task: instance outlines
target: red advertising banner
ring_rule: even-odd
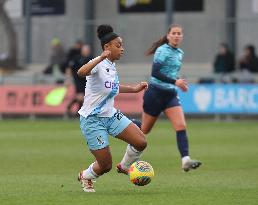
[[[143,93],[144,93],[143,91],[139,93],[120,93],[115,99],[115,107],[120,110],[124,113],[131,114],[139,114],[143,112],[143,107],[142,109],[143,101]]]
[[[30,86],[32,85],[25,86],[7,85],[5,86],[0,86],[0,113],[5,114],[33,114],[31,113],[38,114],[62,114],[65,112],[67,104],[69,103],[69,99],[71,99],[73,94],[73,87],[67,87],[69,88],[54,86],[56,85],[40,85]],[[58,90],[60,95],[60,89],[61,89],[63,96],[57,96],[60,98],[58,99],[47,100]]]
[[[52,85],[25,85],[21,86],[13,85],[5,85],[0,87],[0,114],[40,114],[53,115],[64,114],[67,106],[70,101],[73,97],[74,93],[74,88],[71,86],[68,87]],[[137,94],[119,94],[116,98],[115,103],[115,107],[119,109],[123,112],[129,114],[136,114],[142,112],[142,98],[143,92]]]

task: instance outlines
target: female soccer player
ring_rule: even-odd
[[[195,169],[202,165],[200,161],[190,159],[188,148],[188,140],[186,130],[186,124],[184,114],[177,95],[177,87],[178,87],[185,92],[189,89],[186,80],[178,77],[181,66],[184,53],[179,47],[183,39],[183,30],[181,26],[176,24],[169,27],[167,34],[158,41],[153,44],[151,48],[147,50],[147,55],[155,54],[154,55],[151,78],[150,79],[148,88],[144,95],[143,111],[142,118],[142,125],[140,121],[134,123],[140,127],[144,134],[148,134],[162,111],[169,119],[176,132],[178,148],[182,159],[182,169],[187,172],[191,169]],[[121,173],[126,173],[129,167],[128,166],[126,158],[125,157],[117,167],[117,171]]]
[[[119,84],[118,76],[114,62],[120,59],[124,51],[122,38],[113,32],[113,28],[108,25],[100,25],[97,30],[98,36],[100,40],[103,51],[101,55],[95,58],[84,65],[78,70],[79,77],[86,77],[86,84],[84,101],[83,105],[79,111],[80,117],[80,126],[83,134],[87,142],[88,147],[95,158],[95,161],[87,169],[80,172],[78,179],[82,185],[83,191],[88,192],[95,192],[93,185],[93,180],[110,171],[112,167],[112,158],[109,146],[108,136],[111,135],[128,143],[129,144],[126,155],[130,155],[130,164],[139,159],[141,152],[146,148],[147,144],[144,134],[136,125],[119,111],[114,108],[114,97],[119,93],[136,93],[146,89],[148,85],[146,82],[142,82],[134,86],[123,85]]]

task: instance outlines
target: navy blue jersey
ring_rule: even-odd
[[[84,93],[85,86],[86,82],[86,78],[80,78],[77,73],[80,68],[85,64],[87,63],[92,59],[91,56],[87,57],[86,57],[80,55],[78,56],[69,62],[69,67],[71,68],[72,72],[72,74],[76,90],[77,93]]]

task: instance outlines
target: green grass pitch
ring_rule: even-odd
[[[87,167],[94,159],[87,149],[86,144],[81,134],[78,121],[46,120],[29,121],[23,120],[0,121],[0,205],[7,205],[97,205],[171,205],[232,205],[258,205],[258,129],[257,122],[252,121],[226,122],[188,121],[188,131],[191,156],[199,159],[204,163],[200,169],[187,173],[183,173],[180,168],[180,160],[176,145],[175,135],[168,121],[164,120],[158,121],[148,138],[148,147],[141,159],[151,163],[155,171],[155,176],[150,184],[144,187],[138,187],[130,183],[127,176],[117,174],[114,168],[107,174],[98,179],[95,185],[96,193],[84,193],[77,181],[77,175],[80,170]],[[111,149],[113,156],[113,168],[123,156],[126,144],[120,140],[110,139]]]

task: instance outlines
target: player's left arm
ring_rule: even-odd
[[[119,92],[122,93],[137,93],[148,88],[148,83],[146,82],[141,82],[135,85],[126,85],[120,84],[119,87]]]

